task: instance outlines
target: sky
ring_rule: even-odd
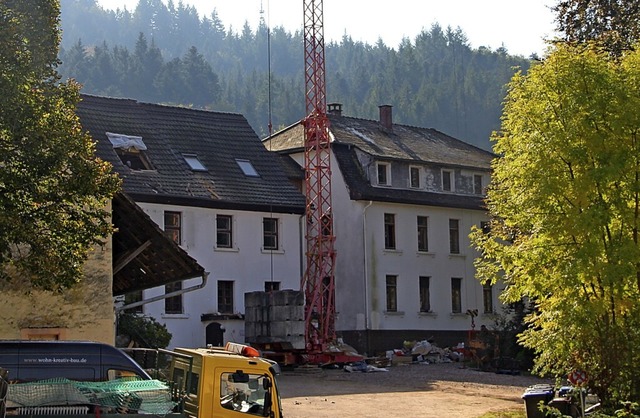
[[[542,56],[546,47],[544,39],[554,36],[554,14],[549,8],[558,0],[339,0],[323,0],[323,12],[325,41],[339,41],[346,32],[353,40],[374,44],[380,37],[387,46],[396,48],[405,36],[411,40],[424,29],[428,30],[436,22],[442,27],[462,28],[472,48],[484,46],[494,50],[504,46],[510,54],[528,57],[532,52]],[[227,29],[232,28],[238,33],[246,21],[255,30],[263,9],[266,22],[271,27],[282,26],[290,32],[303,29],[303,0],[181,0],[186,4],[194,5],[201,16],[210,16],[214,8]],[[105,9],[126,8],[133,12],[139,0],[96,0]],[[173,0],[177,6],[179,0]]]

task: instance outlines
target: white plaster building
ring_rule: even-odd
[[[468,236],[473,225],[480,227],[487,217],[483,202],[484,190],[490,179],[490,165],[493,154],[431,129],[392,124],[391,106],[380,106],[380,121],[367,120],[342,116],[341,105],[332,104],[329,113],[332,148],[332,202],[336,253],[335,280],[337,315],[336,329],[346,342],[363,352],[371,354],[402,346],[403,341],[433,338],[442,347],[465,341],[472,326],[490,325],[499,309],[498,290],[481,284],[475,278],[474,259],[477,255],[471,247]],[[288,156],[303,166],[303,130],[300,123],[276,133],[264,142],[267,147]]]
[[[285,174],[279,156],[267,151],[244,117],[240,115],[142,103],[134,100],[84,96],[77,111],[83,125],[97,142],[97,155],[110,162],[123,180],[123,191],[143,209],[160,228],[203,267],[206,273],[204,278],[182,277],[163,286],[127,295],[126,304],[166,325],[173,337],[170,346],[198,347],[207,344],[221,345],[229,341],[244,342],[244,293],[253,291],[299,289],[302,271],[301,222],[305,204],[304,196],[294,187]],[[140,269],[140,278],[145,277],[144,269]]]

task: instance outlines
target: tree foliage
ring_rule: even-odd
[[[96,158],[92,141],[82,130],[75,112],[75,106],[79,99],[79,86],[73,82],[59,83],[56,67],[60,34],[58,17],[60,9],[58,1],[44,0],[26,2],[19,0],[4,0],[0,7],[0,278],[9,279],[10,271],[30,279],[33,286],[50,290],[60,290],[71,286],[80,280],[83,264],[90,248],[111,232],[110,215],[104,209],[118,186],[117,178],[110,174],[110,166]]]
[[[153,318],[142,316],[136,313],[122,312],[118,315],[117,322],[117,335],[126,341],[127,345],[133,343],[134,347],[155,348],[166,348],[170,343],[172,336],[164,324],[161,324]]]
[[[494,136],[494,149],[500,156],[496,161],[487,203],[493,220],[489,235],[476,230],[471,237],[483,256],[476,262],[479,278],[495,282],[500,278],[507,282],[503,300],[512,302],[525,298],[535,302],[537,308],[527,319],[530,326],[521,336],[521,342],[537,352],[536,367],[539,372],[565,377],[571,370],[585,370],[590,377],[590,386],[609,407],[621,400],[640,400],[640,136],[640,52],[630,52],[617,61],[611,60],[608,52],[594,47],[560,45],[543,62],[533,67],[527,75],[518,74],[511,81],[504,111],[501,131]]]
[[[573,43],[583,43],[589,41],[597,41],[608,51],[617,57],[624,51],[631,49],[636,42],[640,41],[640,3],[636,1],[620,0],[562,0],[551,9],[557,14],[556,21],[558,31],[564,34],[564,40]]]
[[[81,82],[85,93],[104,95],[241,113],[260,136],[267,136],[269,121],[278,130],[304,118],[304,65],[301,32],[290,33],[281,27],[268,28],[263,20],[254,31],[247,23],[243,27],[226,29],[214,10],[210,16],[199,17],[195,9],[182,3],[141,0],[133,12],[103,10],[92,0],[62,0],[63,37],[60,72],[64,77],[72,77]],[[330,102],[343,103],[345,115],[373,119],[377,119],[379,104],[394,105],[394,122],[411,125],[431,127],[488,150],[490,133],[498,128],[505,85],[518,67],[527,70],[529,59],[509,55],[504,48],[493,51],[485,47],[471,48],[463,31],[435,24],[419,33],[414,39],[405,38],[398,46],[389,47],[380,40],[374,45],[354,41],[347,33],[340,42],[326,44],[327,96]]]

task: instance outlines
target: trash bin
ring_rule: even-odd
[[[523,394],[522,397],[525,403],[526,411],[526,418],[545,418],[546,414],[538,408],[541,400],[546,405],[554,399],[554,388],[550,385],[541,384],[528,387]]]

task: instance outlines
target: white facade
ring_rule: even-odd
[[[351,199],[337,161],[332,158],[332,200],[336,256],[335,271],[336,306],[336,331],[388,331],[399,330],[466,331],[472,328],[472,318],[466,311],[477,310],[478,316],[473,318],[473,325],[477,330],[482,325],[491,326],[500,310],[499,294],[502,289],[496,286],[485,292],[482,285],[475,277],[474,259],[479,255],[471,246],[469,236],[472,226],[479,226],[488,219],[486,211],[478,210],[375,201],[355,201]],[[391,161],[385,161],[394,178],[387,177],[389,187],[409,189],[408,177],[409,167],[420,167],[421,187],[425,192],[438,190],[440,183],[439,170],[417,162],[410,165]],[[472,179],[478,172],[450,169],[461,194],[473,189]],[[417,217],[427,217],[428,251],[418,251]],[[395,249],[385,249],[385,214],[392,214],[395,221]],[[449,220],[458,220],[459,254],[450,254]],[[394,276],[396,281],[396,310],[387,310],[387,276]],[[420,288],[420,277],[429,277],[429,309],[426,313],[421,311]],[[452,279],[460,279],[459,305],[454,313]],[[369,177],[376,187],[376,164],[370,163]],[[290,156],[301,164],[302,153]],[[489,183],[489,173],[482,174],[484,185]],[[404,173],[405,165],[408,171],[405,179],[397,173]]]
[[[266,282],[277,282],[279,289],[299,289],[302,270],[301,235],[301,215],[291,214],[258,212],[164,205],[138,202],[139,206],[163,229],[165,211],[180,213],[181,223],[180,245],[209,273],[205,287],[182,295],[183,312],[179,314],[166,314],[165,309],[165,300],[144,304],[144,313],[165,325],[173,337],[169,347],[205,347],[206,325],[216,321],[224,327],[224,342],[244,342],[244,293],[255,291],[264,291]],[[216,219],[218,215],[232,216],[232,248],[219,248],[216,244]],[[278,250],[265,250],[263,246],[263,218],[277,218],[278,230]],[[233,312],[221,312],[218,307],[218,281],[232,282],[233,296]],[[144,291],[144,300],[165,294],[165,287],[160,287]],[[200,278],[183,282],[182,289],[201,284]],[[208,319],[202,320],[202,315],[207,315]]]

